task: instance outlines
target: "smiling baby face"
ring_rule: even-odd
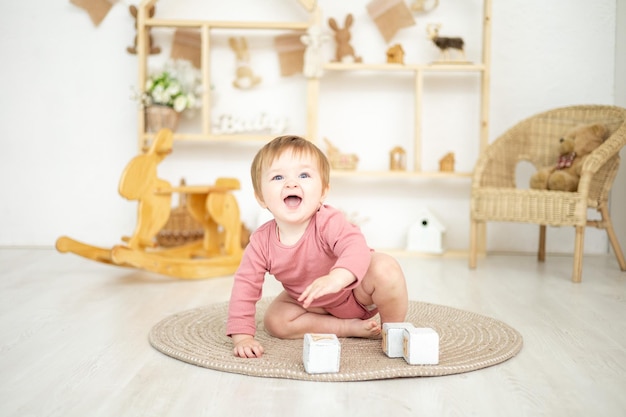
[[[288,136],[278,138],[268,144],[260,151],[252,165],[252,177],[255,190],[255,195],[260,205],[270,211],[278,223],[299,224],[307,222],[310,218],[319,208],[328,192],[329,165],[325,156],[315,145],[299,137]]]

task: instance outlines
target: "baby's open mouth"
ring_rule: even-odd
[[[301,197],[293,195],[292,195],[285,197],[284,201],[287,207],[296,207],[301,203],[302,199]]]

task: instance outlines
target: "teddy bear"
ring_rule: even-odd
[[[563,137],[559,139],[559,156],[555,165],[540,169],[530,177],[530,186],[532,189],[566,191],[577,191],[583,164],[586,157],[606,140],[609,132],[606,126],[597,123],[577,126],[566,133]]]

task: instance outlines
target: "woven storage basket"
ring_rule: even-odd
[[[158,245],[164,247],[173,247],[182,245],[202,239],[204,235],[204,230],[201,224],[193,218],[187,208],[186,199],[186,195],[181,193],[179,196],[179,203],[178,207],[172,209],[168,220],[164,227],[159,232],[156,237]],[[185,185],[184,178],[181,182],[181,186]]]
[[[353,154],[334,154],[329,156],[329,160],[332,168],[340,170],[356,170],[358,162],[358,157]]]
[[[359,159],[357,155],[353,154],[341,153],[338,148],[334,145],[326,138],[323,138],[327,145],[327,154],[330,164],[333,169],[342,170],[356,170]]]
[[[153,105],[145,108],[145,115],[146,127],[148,131],[154,133],[163,128],[168,128],[173,131],[177,129],[180,117],[180,113],[176,112],[173,108],[167,106],[157,105]]]

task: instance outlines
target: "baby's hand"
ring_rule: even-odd
[[[302,303],[304,308],[308,308],[314,300],[325,295],[336,293],[350,285],[355,281],[355,276],[348,270],[341,268],[337,268],[332,270],[329,274],[318,278],[309,285],[303,292],[297,300]]]
[[[250,335],[238,334],[240,335],[231,335],[235,346],[234,347],[233,352],[235,356],[243,358],[257,358],[261,357],[264,352],[263,346]]]

